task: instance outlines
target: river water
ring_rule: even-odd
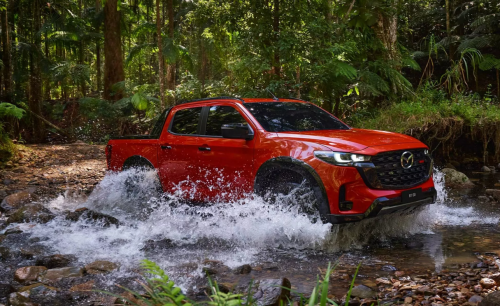
[[[392,267],[411,273],[424,273],[456,268],[461,264],[477,261],[475,252],[500,252],[500,231],[497,225],[500,217],[499,204],[481,203],[476,197],[486,188],[494,188],[499,176],[470,173],[478,186],[470,192],[447,194],[443,188],[442,175],[437,171],[434,176],[440,200],[417,214],[406,216],[393,215],[346,225],[313,224],[308,217],[299,213],[289,198],[283,198],[280,204],[271,205],[256,196],[232,203],[213,203],[207,206],[193,206],[180,200],[175,195],[161,196],[154,191],[152,182],[154,175],[140,185],[139,192],[131,195],[125,191],[124,182],[131,172],[109,173],[88,198],[63,195],[46,203],[54,212],[85,207],[116,217],[123,223],[118,227],[107,227],[85,221],[69,222],[61,216],[46,224],[26,225],[22,229],[54,253],[74,254],[82,265],[97,260],[107,260],[120,263],[121,269],[104,277],[110,286],[116,282],[137,277],[137,268],[141,260],[146,258],[156,262],[186,291],[195,293],[202,288],[202,268],[207,261],[219,261],[230,268],[249,263],[254,269],[250,275],[237,275],[226,273],[219,276],[219,281],[231,287],[248,286],[249,279],[288,277],[296,291],[307,293],[314,287],[317,275],[331,263],[339,262],[333,291],[342,294],[348,287],[350,277],[358,264],[362,263],[358,282],[370,285],[376,277],[393,275]]]

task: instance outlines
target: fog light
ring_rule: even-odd
[[[342,211],[347,211],[352,210],[353,206],[353,202],[351,201],[343,201],[345,202],[340,202],[339,205],[339,210]]]

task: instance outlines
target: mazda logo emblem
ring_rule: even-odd
[[[414,162],[414,157],[413,153],[409,152],[410,151],[406,151],[402,153],[401,158],[401,165],[404,169],[408,169],[411,168]]]

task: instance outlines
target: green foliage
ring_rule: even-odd
[[[25,112],[25,110],[14,105],[10,103],[2,102],[0,102],[0,118],[3,117],[11,117],[15,118],[20,119],[24,116]]]
[[[425,87],[412,99],[396,103],[385,106],[383,111],[376,111],[375,114],[369,112],[364,116],[359,117],[354,120],[352,124],[358,127],[372,129],[392,131],[401,133],[405,133],[413,129],[420,129],[427,126],[437,125],[442,121],[451,118],[454,120],[462,121],[465,125],[474,128],[492,121],[492,123],[500,121],[500,108],[498,104],[494,104],[484,99],[477,95],[467,95],[457,94],[448,99],[445,92],[427,87]]]

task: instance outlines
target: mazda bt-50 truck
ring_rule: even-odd
[[[436,201],[436,191],[432,180],[433,163],[427,146],[413,137],[396,133],[352,128],[314,104],[299,99],[244,99],[229,97],[220,97],[191,101],[175,106],[163,112],[149,135],[112,138],[106,148],[108,170],[121,171],[132,168],[155,169],[163,192],[175,193],[193,201],[209,201],[234,200],[254,193],[258,195],[287,194],[296,198],[296,202],[305,212],[318,214],[324,222],[339,223],[353,222],[393,212],[411,212]]]

